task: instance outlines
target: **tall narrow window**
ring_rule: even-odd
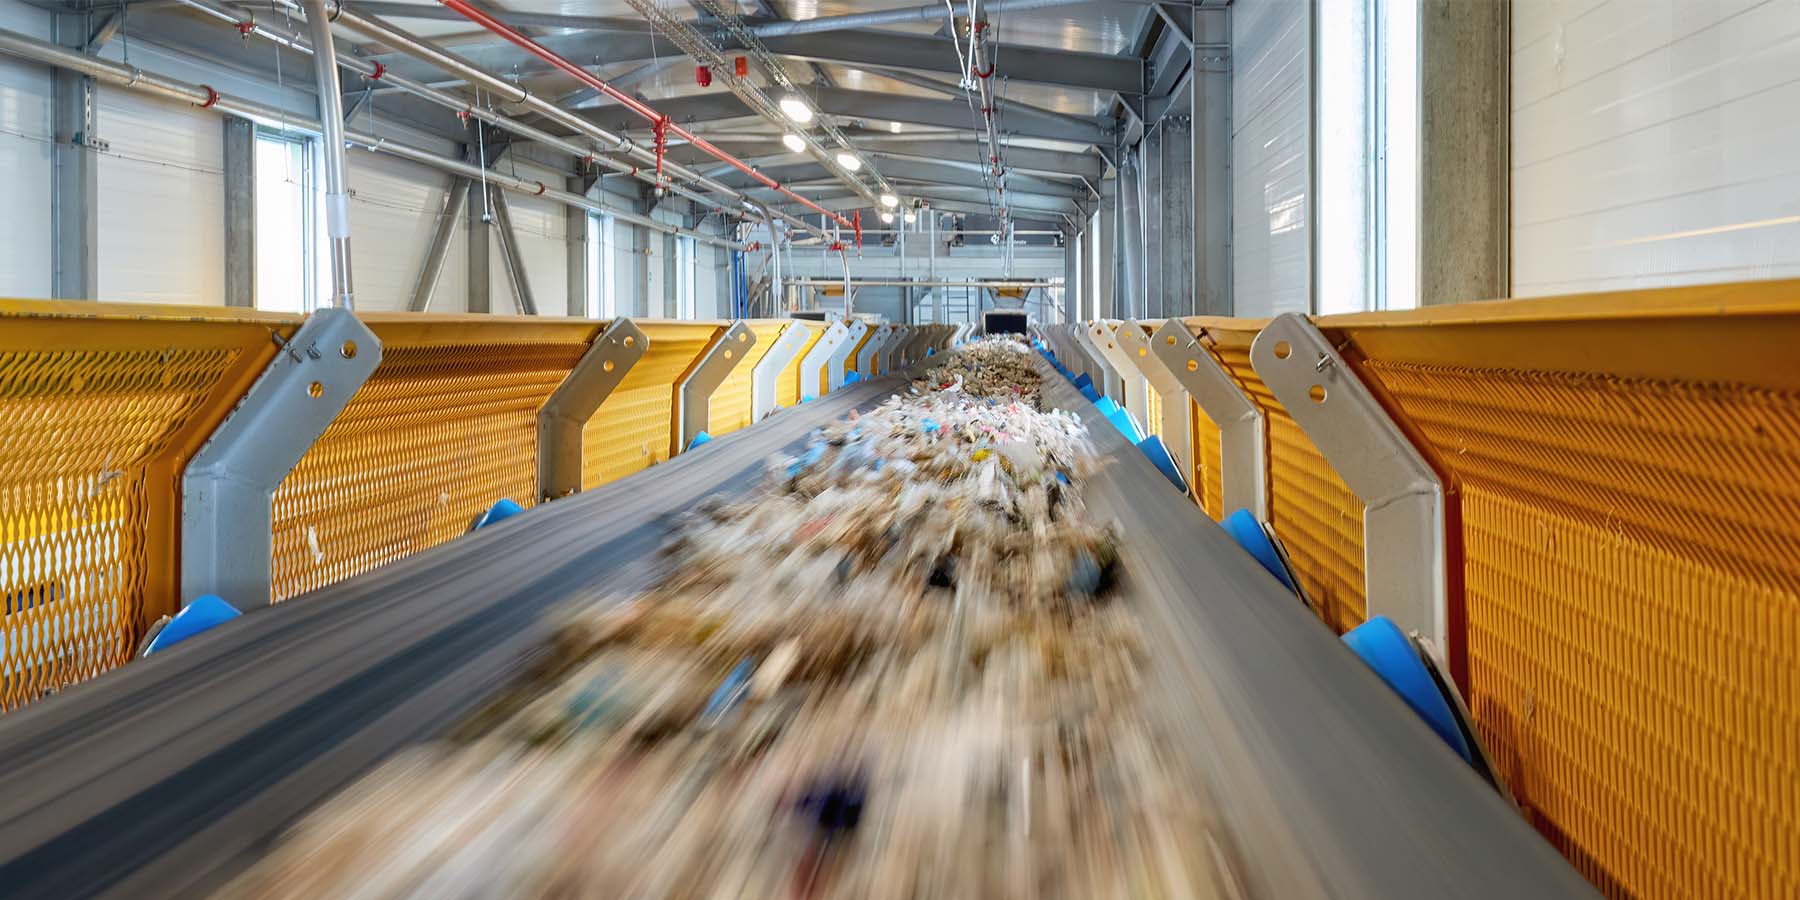
[[[618,265],[618,249],[615,236],[615,218],[610,214],[603,214],[600,219],[599,234],[600,252],[603,262],[600,270],[604,273],[601,277],[601,316],[609,319],[621,315],[617,301],[617,281],[624,269]]]
[[[1373,97],[1378,108],[1375,125],[1378,162],[1375,213],[1382,248],[1377,252],[1376,309],[1408,309],[1418,307],[1419,137],[1419,4],[1402,0],[1379,0],[1380,22],[1375,34],[1376,84]]]
[[[1089,219],[1086,245],[1089,251],[1087,278],[1089,288],[1084,306],[1079,317],[1084,321],[1100,318],[1099,306],[1101,295],[1100,213],[1096,211]]]
[[[257,306],[262,309],[299,313],[310,312],[316,304],[320,261],[318,232],[322,229],[318,214],[311,138],[277,131],[259,129],[256,138],[256,226],[255,237]]]

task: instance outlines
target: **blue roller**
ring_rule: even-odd
[[[1236,542],[1291,591],[1297,592],[1297,588],[1280,555],[1262,524],[1246,509],[1239,509],[1225,518],[1220,525]]]
[[[1091,387],[1093,383],[1091,378],[1085,373],[1075,377],[1072,384],[1078,389]]]
[[[845,374],[843,384],[846,386],[856,383],[862,380],[862,376],[856,372],[852,371]]]
[[[144,655],[149,655],[168,648],[241,615],[237,609],[216,595],[208,594],[197,598],[168,621],[145,648]]]
[[[1187,493],[1188,487],[1180,469],[1159,436],[1151,435],[1139,442],[1138,446],[1158,469],[1183,493]]]
[[[1078,389],[1083,397],[1096,404],[1100,402],[1102,398],[1094,388],[1089,384]]]
[[[707,432],[703,430],[695,435],[686,449],[690,451],[713,440],[712,436]]]
[[[1474,765],[1474,758],[1449,706],[1411,639],[1387,617],[1376,616],[1343,635],[1342,641],[1387,683],[1432,729],[1438,736],[1467,762]]]
[[[1110,418],[1119,408],[1115,401],[1108,397],[1104,397],[1094,402],[1097,409],[1103,416]]]
[[[517,515],[524,511],[522,506],[508,498],[503,498],[494,503],[472,526],[470,530],[476,530]]]

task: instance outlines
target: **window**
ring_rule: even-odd
[[[1376,253],[1375,309],[1410,309],[1418,306],[1419,139],[1419,4],[1399,0],[1377,0],[1380,22],[1375,34],[1375,141],[1377,160],[1375,217],[1381,250]]]
[[[1088,238],[1086,246],[1089,251],[1087,279],[1089,290],[1080,318],[1084,321],[1100,318],[1101,278],[1100,232],[1101,226],[1098,210],[1090,218],[1087,231]]]
[[[321,270],[330,264],[323,259],[323,226],[316,175],[315,142],[309,136],[258,128],[255,145],[256,269],[256,304],[260,309],[301,313],[313,310],[320,287],[328,282],[329,273]]]
[[[586,252],[587,256],[585,298],[584,307],[588,318],[612,318],[608,273],[608,228],[610,216],[589,212],[586,236]]]

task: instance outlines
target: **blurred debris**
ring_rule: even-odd
[[[226,890],[228,897],[1031,898],[1165,898],[1214,896],[1219,881],[1199,781],[1151,704],[1143,635],[1130,603],[1110,602],[1122,570],[1116,533],[1086,515],[1077,489],[1097,464],[1081,423],[1066,412],[1041,410],[1033,355],[1019,342],[982,340],[946,356],[902,395],[816,433],[801,454],[771,461],[767,485],[749,497],[685,516],[665,553],[669,572],[641,597],[603,599],[566,612],[530,674],[448,741],[415,750],[377,770],[302,822],[271,855]]]

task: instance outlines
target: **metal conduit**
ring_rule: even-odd
[[[327,237],[332,281],[332,305],[347,309],[354,308],[348,175],[344,150],[344,121],[341,87],[338,75],[336,52],[325,13],[325,0],[305,0],[315,48],[314,66],[323,141],[324,199]]]
[[[531,38],[462,0],[438,0],[442,4],[549,64],[617,101],[635,113],[673,134],[685,139],[694,146],[750,176],[757,181],[836,221],[844,227],[854,227],[849,219],[825,209],[814,202],[792,191],[756,169],[681,126],[672,122],[654,109],[538,43]],[[515,92],[529,96],[527,92],[514,88]]]
[[[630,175],[654,184],[655,174],[597,153],[596,148],[584,147],[520,121],[474,104],[466,99],[380,68],[371,62],[348,56],[338,56],[337,64],[372,81],[377,81],[462,114],[579,158],[590,160],[619,174]],[[184,5],[231,24],[243,33],[251,34],[302,53],[313,54],[313,42],[298,32],[287,34],[261,22],[253,10],[221,0],[177,0]],[[741,214],[738,204],[725,203],[678,185],[670,188],[680,196],[722,211]],[[607,148],[616,152],[619,147]]]
[[[145,71],[133,66],[108,61],[8,30],[0,29],[0,53],[82,73],[104,82],[231,115],[267,122],[282,122],[312,130],[323,130],[320,122],[248,100],[221,94],[209,86],[192,84]],[[743,244],[717,236],[669,225],[631,211],[615,208],[580,195],[452,159],[424,149],[352,129],[343,130],[343,139],[368,151],[384,153],[433,167],[445,172],[487,182],[528,196],[538,196],[574,207],[605,214],[665,234],[687,236],[710,245],[743,250]]]

